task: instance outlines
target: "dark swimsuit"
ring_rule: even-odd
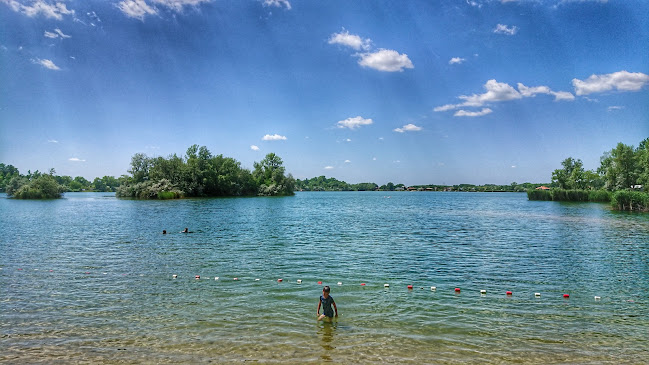
[[[334,303],[334,299],[330,294],[326,299],[321,294],[320,299],[322,305],[323,313],[323,314],[328,317],[332,318],[334,316],[334,312],[332,308],[332,303]]]

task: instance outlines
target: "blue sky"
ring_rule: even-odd
[[[324,175],[349,182],[428,184],[547,182],[565,157],[581,158],[587,169],[597,169],[600,156],[620,142],[635,146],[649,135],[649,2],[637,0],[581,1],[468,0],[459,1],[135,0],[113,1],[0,0],[0,162],[16,166],[22,172],[55,168],[58,174],[90,178],[126,174],[132,154],[142,152],[152,156],[182,155],[191,144],[206,145],[211,152],[235,158],[248,168],[272,151],[282,157],[288,172],[301,179]]]

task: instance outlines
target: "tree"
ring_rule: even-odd
[[[636,156],[633,147],[619,142],[616,147],[610,151],[606,152],[600,159],[601,165],[598,171],[604,178],[606,189],[611,190],[629,189],[636,184],[638,176],[636,166]]]
[[[294,195],[295,181],[292,176],[293,175],[284,176],[285,170],[282,159],[274,153],[269,153],[262,161],[254,163],[253,177],[259,186],[259,195]]]
[[[142,182],[149,179],[149,170],[151,166],[151,159],[142,153],[137,153],[132,156],[131,167],[128,171],[132,175],[135,182]]]
[[[554,170],[552,174],[552,182],[557,184],[560,189],[584,189],[586,186],[584,176],[583,162],[579,159],[576,160],[571,157],[568,157],[561,163],[564,168],[560,169]]]
[[[649,191],[649,137],[641,141],[635,152],[636,161],[636,165],[637,183],[644,186],[643,187],[645,191]]]

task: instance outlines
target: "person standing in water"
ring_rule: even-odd
[[[334,316],[334,309],[335,311],[335,317],[338,317],[338,313],[336,304],[333,298],[330,294],[330,287],[326,285],[323,289],[323,293],[320,297],[320,300],[318,304],[317,314],[318,316],[318,321],[328,318],[330,321]],[[320,312],[321,307],[324,312],[321,316]],[[333,304],[333,309],[331,308]]]

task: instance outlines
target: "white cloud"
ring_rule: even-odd
[[[459,106],[469,106],[478,107],[483,105],[488,102],[503,101],[518,99],[522,97],[520,93],[507,83],[500,83],[493,79],[486,81],[488,82],[483,86],[487,91],[482,94],[475,94],[468,96],[463,95],[458,97],[461,99],[466,101]]]
[[[76,158],[78,157],[73,157],[68,159],[69,161],[78,162],[84,162],[87,160]]]
[[[266,6],[270,6],[279,7],[285,6],[289,11],[291,8],[290,2],[287,0],[264,0],[263,4]]]
[[[344,163],[351,163],[351,161],[349,160],[345,160]]]
[[[287,137],[277,134],[271,135],[267,134],[262,137],[262,140],[267,141],[286,140],[287,138]]]
[[[338,128],[347,128],[352,129],[352,130],[364,125],[369,125],[373,124],[373,123],[372,119],[367,119],[360,117],[362,116],[357,116],[352,118],[348,118],[344,120],[338,121],[337,124]]]
[[[347,142],[351,142],[352,140],[348,138],[343,141]]]
[[[45,59],[32,59],[32,62],[36,64],[38,64],[48,69],[53,70],[60,70],[60,68],[54,64],[51,60]]]
[[[255,151],[259,151],[260,149],[259,147],[255,145],[251,145],[250,148],[251,150]]]
[[[466,59],[458,57],[454,57],[449,60],[449,64],[460,64],[467,60]]]
[[[153,15],[157,14],[157,10],[148,5],[146,1],[142,0],[125,0],[120,2],[117,6],[126,16],[139,19],[143,19],[145,15]]]
[[[454,116],[473,117],[477,117],[486,115],[492,113],[492,110],[489,108],[484,108],[480,111],[476,112],[474,112],[463,110],[458,110],[454,115]]]
[[[325,166],[324,169],[329,170],[334,169],[334,167],[332,166]]]
[[[413,64],[406,54],[399,54],[396,50],[381,49],[377,51],[369,53],[365,53],[358,55],[362,58],[358,62],[362,67],[367,67],[386,72],[395,72],[397,71],[402,72],[406,68],[414,68]]]
[[[415,125],[413,124],[407,124],[400,128],[395,128],[393,131],[400,133],[415,131],[420,131],[424,128]]]
[[[546,86],[528,87],[522,84],[523,83],[518,83],[518,89],[523,97],[533,97],[537,94],[544,94],[551,95],[555,96],[555,101],[568,100],[574,100],[575,97],[572,93],[563,91],[557,92],[551,90],[550,88]]]
[[[551,92],[551,94],[555,96],[555,101],[568,100],[568,101],[576,99],[575,98],[575,97],[572,93],[568,92],[561,91],[559,92]]]
[[[615,89],[619,91],[638,91],[648,84],[649,84],[649,75],[640,72],[632,73],[625,71],[619,71],[614,73],[598,75],[593,74],[586,80],[573,79],[572,83],[575,89],[576,95],[587,95],[593,93],[597,93],[609,91]]]
[[[61,21],[64,15],[73,15],[75,11],[67,8],[66,4],[61,2],[57,2],[53,4],[48,3],[42,0],[38,0],[31,3],[31,5],[24,5],[15,0],[0,0],[0,2],[6,3],[13,11],[20,12],[29,17],[33,17],[41,14],[48,18],[53,18]]]
[[[51,139],[46,142],[50,143],[59,143],[59,141],[57,140]]]
[[[343,29],[340,33],[335,33],[331,35],[328,41],[329,44],[338,44],[350,47],[356,50],[369,50],[371,42],[371,39],[363,39],[359,36],[350,34],[349,32]]]
[[[433,109],[435,112],[439,112],[452,110],[457,108],[459,106],[455,104],[447,104],[442,106],[436,107]]]
[[[378,159],[375,157],[373,157],[372,160],[375,161]]]
[[[517,168],[517,166],[516,165],[512,165],[511,168]]]
[[[624,106],[609,106],[607,110],[610,112],[615,110],[619,110],[624,109]]]
[[[518,30],[517,26],[508,27],[507,25],[502,24],[498,24],[494,30],[492,31],[497,34],[514,35],[516,34]]]
[[[46,31],[44,32],[44,36],[48,38],[53,38],[53,39],[61,37],[60,38],[62,39],[71,38],[71,36],[64,34],[60,29],[56,28],[53,32]]]

